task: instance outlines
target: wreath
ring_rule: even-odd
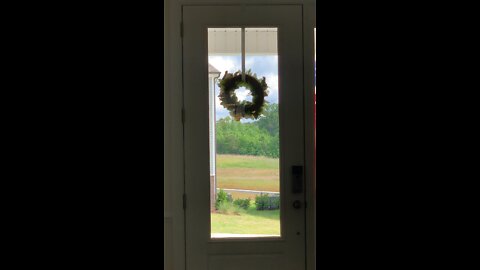
[[[245,74],[245,80],[242,79],[242,75],[240,71],[238,71],[232,74],[225,71],[223,78],[219,80],[218,86],[220,87],[220,95],[219,93],[220,104],[229,111],[231,116],[238,122],[241,118],[258,119],[263,111],[265,103],[265,96],[268,96],[268,87],[265,81],[265,76],[260,81],[254,73],[253,75],[249,69]],[[252,102],[244,100],[239,102],[235,92],[239,87],[244,87],[249,90],[252,96]]]

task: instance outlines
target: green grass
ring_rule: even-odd
[[[230,155],[220,155],[220,154],[216,156],[217,168],[233,168],[268,169],[274,169],[278,171],[279,165],[279,159],[271,158],[256,156]]]
[[[229,215],[212,213],[211,218],[212,228],[212,233],[249,234],[257,234],[280,235],[280,210],[274,210],[256,211],[254,204],[252,204],[246,213],[238,215]]]
[[[234,204],[230,202],[223,202],[219,204],[217,209],[217,213],[229,215],[238,215],[246,213],[246,210],[237,205]]]
[[[217,155],[216,171],[217,185],[218,188],[255,190],[264,191],[279,191],[279,159],[254,156],[228,155]],[[280,235],[280,210],[272,210],[256,211],[254,201],[256,195],[236,192],[229,192],[234,199],[250,197],[252,201],[249,209],[238,214],[231,213],[227,214],[215,213],[211,214],[212,233],[251,234],[259,234]]]

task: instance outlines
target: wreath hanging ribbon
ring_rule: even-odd
[[[263,111],[265,103],[265,96],[268,96],[267,84],[264,76],[260,81],[254,73],[253,75],[249,69],[245,74],[245,80],[242,79],[242,75],[240,71],[238,71],[233,74],[229,73],[226,71],[222,79],[219,80],[220,94],[219,93],[220,104],[229,111],[231,116],[238,122],[241,118],[252,119],[258,119]],[[235,92],[239,87],[244,87],[249,90],[252,96],[252,102],[244,100],[239,102]]]

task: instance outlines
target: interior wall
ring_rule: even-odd
[[[183,102],[182,89],[182,58],[180,30],[181,14],[181,7],[185,4],[211,5],[232,4],[304,4],[304,10],[314,10],[316,0],[215,0],[211,1],[197,0],[164,0],[164,127],[164,234],[164,270],[185,270],[185,249],[183,200],[182,196],[184,188],[183,181],[183,132],[181,118],[181,111]],[[311,258],[314,253],[314,246],[307,241],[309,247],[307,257]],[[315,269],[315,265],[310,259],[306,269]],[[306,16],[306,23],[311,24],[313,14]],[[305,50],[311,50],[311,46],[306,45]],[[306,219],[311,221],[315,217],[310,216]],[[312,195],[307,195],[307,198],[313,199]],[[316,239],[314,235],[309,239]],[[307,73],[306,78],[312,75]],[[311,131],[308,127],[306,133]],[[310,25],[305,29],[311,29]],[[314,203],[314,199],[309,201]]]

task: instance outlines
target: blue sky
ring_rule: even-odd
[[[265,76],[268,87],[269,94],[266,98],[267,101],[271,103],[278,103],[278,56],[276,55],[248,56],[248,54],[245,59],[245,64],[246,70],[251,69],[252,73],[256,73],[258,78]],[[209,63],[220,71],[222,76],[226,70],[231,73],[241,70],[241,55],[236,56],[209,56]],[[218,96],[219,93],[218,86],[216,86],[216,119],[218,120],[229,115],[228,111],[221,105]],[[239,100],[251,100],[251,96],[245,88],[236,89],[236,94]],[[242,118],[241,122],[251,122]]]

